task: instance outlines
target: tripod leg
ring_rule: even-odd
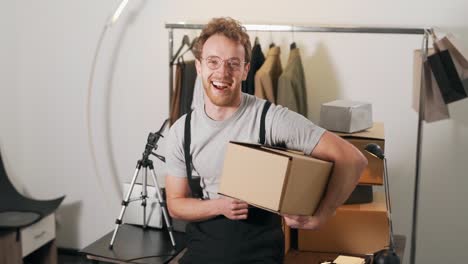
[[[142,185],[142,189],[141,196],[142,202],[141,204],[143,208],[143,228],[146,228],[147,226],[146,218],[146,214],[147,196],[148,198],[147,191],[147,167],[145,167],[144,170],[143,180]]]
[[[122,207],[118,218],[117,218],[115,223],[116,223],[114,231],[110,243],[109,248],[112,249],[118,230],[119,227],[122,222],[122,219],[129,202],[130,197],[132,192],[141,167],[140,163],[138,163],[138,165],[134,173],[129,189],[125,198],[122,202]]]
[[[160,188],[156,178],[156,175],[154,171],[154,169],[151,165],[150,169],[151,175],[153,179],[154,182],[157,195],[158,201],[162,210],[163,215],[166,225],[168,229],[172,245],[175,247],[176,245],[173,233],[173,228],[170,222],[166,207],[166,202],[164,201],[160,191]]]

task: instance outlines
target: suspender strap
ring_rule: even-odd
[[[185,158],[186,170],[189,186],[191,190],[193,198],[203,199],[203,192],[200,186],[200,179],[192,179],[192,166],[191,168],[192,161],[192,157],[190,153],[191,137],[191,118],[192,110],[187,113],[185,121],[184,136],[184,152]],[[265,101],[261,116],[260,128],[259,137],[259,143],[263,145],[265,142],[266,129],[265,128],[265,120],[267,112],[271,105],[271,102]]]
[[[186,114],[184,133],[184,150],[186,169],[187,176],[190,189],[191,189],[192,197],[202,199],[203,197],[203,192],[200,186],[200,182],[199,179],[193,179],[192,176],[192,166],[191,168],[192,161],[192,157],[190,153],[191,137],[191,118],[192,110],[191,110]]]
[[[263,145],[265,144],[265,137],[266,133],[265,126],[265,122],[266,114],[268,110],[271,105],[271,102],[269,101],[265,101],[261,116],[260,128],[259,137],[259,143]]]

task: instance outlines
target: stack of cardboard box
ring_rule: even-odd
[[[310,157],[293,151],[240,142],[230,142],[227,148],[219,191],[220,194],[243,200],[254,206],[280,214],[305,215],[313,215],[324,193],[333,164]],[[290,231],[287,226],[283,226],[286,239],[286,253],[292,245],[302,251],[331,252],[362,255],[375,252],[387,246],[389,239],[388,222],[383,192],[373,196],[370,192],[370,203],[362,204],[350,204],[341,206],[336,214],[318,231],[300,230],[296,233]],[[383,123],[375,123],[372,128],[356,133],[337,133],[361,150],[368,160],[368,165],[358,182],[362,186],[383,185],[383,162],[364,151],[364,146],[369,143],[377,143],[384,149]]]
[[[298,230],[298,249],[302,251],[329,252],[364,255],[373,253],[388,246],[389,236],[389,225],[386,208],[384,192],[374,192],[370,203],[352,204],[344,205],[338,208],[335,216],[331,217],[327,223],[317,231],[303,230]],[[359,185],[366,185],[370,186],[383,184],[383,161],[371,155],[364,150],[365,145],[371,143],[376,143],[384,150],[384,130],[383,123],[374,123],[373,127],[362,132],[354,133],[336,133],[354,145],[365,155],[368,160],[368,164],[359,181]]]
[[[381,193],[377,193],[372,203],[364,204],[343,205],[337,210],[336,215],[332,217],[318,230],[298,230],[298,249],[301,251],[327,252],[332,252],[344,254],[351,254],[362,255],[371,254],[388,246],[389,236],[388,222],[384,197]]]

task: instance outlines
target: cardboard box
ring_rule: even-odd
[[[368,165],[361,176],[359,182],[360,184],[383,185],[383,161],[375,157],[364,150],[365,146],[370,143],[375,143],[379,145],[385,153],[384,124],[380,122],[375,122],[371,128],[361,132],[355,133],[335,133],[348,141],[360,150],[368,160]]]
[[[319,230],[299,230],[298,239],[298,246],[300,251],[331,252],[346,254],[370,254],[382,249],[389,245],[389,222],[387,216],[385,201],[383,193],[374,193],[374,203],[358,205],[345,205],[338,208],[336,215],[331,217]]]
[[[320,160],[295,152],[252,144],[237,142],[230,142],[227,147],[220,185],[219,193],[245,201],[250,204],[273,212],[300,215],[313,215],[324,193],[332,167],[332,163]]]
[[[372,115],[372,105],[369,103],[346,100],[336,100],[321,105],[320,120],[320,125],[324,128],[328,130],[347,133],[352,133],[370,128],[373,124]]]

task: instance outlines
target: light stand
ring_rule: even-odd
[[[106,188],[104,188],[105,184],[104,184],[101,176],[99,173],[97,157],[96,156],[95,145],[93,137],[93,128],[91,120],[93,91],[94,79],[97,62],[103,41],[106,34],[107,30],[113,26],[116,22],[128,3],[128,0],[122,0],[116,9],[108,19],[103,27],[101,32],[95,49],[93,58],[92,60],[91,69],[88,81],[88,88],[86,106],[86,115],[88,138],[88,143],[93,164],[94,169],[96,173],[100,187],[103,193],[105,193]]]
[[[389,221],[389,230],[390,234],[389,249],[384,249],[374,253],[374,258],[373,263],[378,264],[400,264],[401,262],[398,256],[395,252],[395,248],[393,234],[393,228],[391,210],[391,206],[389,186],[387,164],[383,151],[380,146],[374,143],[370,143],[365,146],[365,150],[372,155],[377,158],[383,160],[384,164],[384,181],[385,197],[387,210],[387,214]]]
[[[425,107],[426,91],[427,90],[423,88],[428,84],[425,84],[427,71],[426,73],[425,69],[424,64],[427,59],[428,55],[428,43],[429,35],[434,30],[430,29],[425,29],[421,48],[423,55],[421,71],[421,80],[419,100],[418,125],[417,130],[416,158],[414,184],[412,216],[411,241],[410,254],[410,264],[416,264],[416,250],[418,215],[419,193],[419,189],[420,185],[422,152],[423,132],[423,126]]]
[[[138,160],[136,169],[126,196],[122,203],[122,207],[119,216],[115,222],[116,225],[109,246],[112,250],[117,233],[122,221],[124,214],[129,203],[135,201],[142,200],[143,214],[143,226],[145,229],[147,225],[146,220],[146,207],[148,195],[147,194],[147,171],[149,167],[156,191],[157,195],[157,199],[159,204],[170,236],[171,242],[174,247],[176,246],[173,232],[173,228],[170,222],[166,207],[166,203],[163,198],[156,177],[152,160],[148,158],[152,154],[165,163],[165,159],[164,157],[153,152],[153,149],[157,151],[157,143],[162,136],[162,132],[168,122],[168,119],[166,119],[158,132],[149,134],[146,146],[142,156],[142,159]],[[141,197],[130,200],[131,195],[141,168],[142,166],[144,169]]]

